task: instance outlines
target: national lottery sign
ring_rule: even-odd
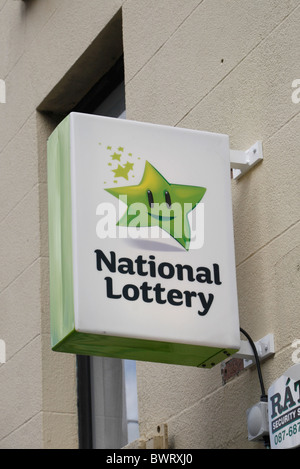
[[[210,368],[238,350],[240,346],[232,215],[229,138],[223,135],[71,112],[57,127],[48,140],[48,179],[51,338],[53,350],[80,354],[97,355],[205,367]]]

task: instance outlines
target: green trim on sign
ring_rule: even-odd
[[[86,333],[81,333],[74,330],[52,349],[56,351],[84,355],[101,356],[163,363],[176,364],[209,368],[224,360],[230,355],[237,352],[237,350],[174,343],[111,336]]]
[[[48,139],[47,148],[48,190],[49,247],[50,283],[50,304],[51,326],[51,344],[53,346],[59,342],[74,329],[73,275],[72,257],[72,228],[70,156],[70,120],[69,116],[61,122]]]

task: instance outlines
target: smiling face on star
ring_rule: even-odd
[[[156,220],[161,221],[167,221],[172,220],[177,217],[173,209],[172,211],[172,205],[170,191],[169,193],[169,188],[161,190],[161,187],[153,196],[153,191],[150,189],[147,190],[148,204],[148,212],[147,210],[148,215]]]
[[[107,189],[106,191],[126,202],[127,206],[127,211],[117,224],[123,226],[138,226],[143,227],[158,226],[163,230],[167,232],[183,246],[187,250],[189,249],[190,237],[190,228],[187,216],[189,212],[193,210],[203,197],[206,191],[204,187],[171,184],[146,160],[144,173],[140,184],[135,186],[129,186]]]

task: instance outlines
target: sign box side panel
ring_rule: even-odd
[[[101,356],[151,362],[174,364],[207,368],[213,367],[237,351],[233,349],[223,349],[215,347],[206,347],[176,343],[164,342],[121,337],[117,337],[79,332],[74,330],[58,344],[53,349],[60,352],[86,355]]]
[[[68,116],[59,125],[50,136],[47,143],[48,194],[49,243],[50,290],[51,343],[52,348],[74,329],[73,273],[72,258],[72,230],[71,197],[70,152],[70,120]]]

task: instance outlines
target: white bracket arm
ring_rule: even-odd
[[[230,150],[230,165],[233,170],[233,178],[238,179],[245,174],[258,163],[263,160],[263,156],[262,143],[257,141],[249,150],[245,151],[234,150]]]
[[[274,338],[274,334],[269,334],[264,337],[255,343],[255,345],[259,359],[259,360],[263,360],[269,357],[274,355],[275,351]],[[255,359],[253,351],[249,341],[243,341],[242,339],[240,350],[235,354],[234,354],[232,358],[244,359],[244,367],[251,366],[249,365],[255,364]]]

